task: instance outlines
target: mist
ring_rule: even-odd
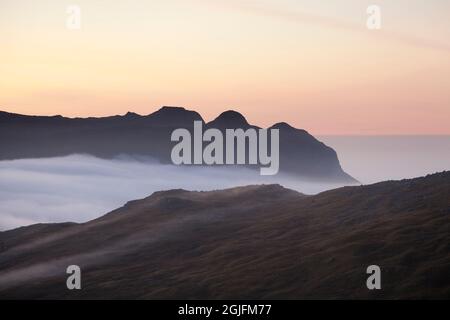
[[[278,183],[306,194],[312,194],[340,186],[304,182],[299,179],[294,179],[281,175],[270,177],[259,176],[259,171],[244,168],[204,167],[162,165],[148,158],[137,158],[124,157],[108,160],[86,155],[73,155],[65,157],[0,161],[0,231],[37,223],[72,222],[85,222],[103,215],[114,209],[122,206],[128,201],[146,197],[156,191],[180,188],[188,190],[212,190],[252,184],[271,183]]]
[[[450,170],[450,136],[320,136],[319,139],[331,147],[336,150],[342,167],[348,173],[363,184],[367,184],[390,180],[396,180],[419,177],[438,172]]]
[[[73,155],[65,157],[0,161],[0,231],[37,223],[66,222],[85,222],[103,215],[129,201],[146,197],[156,191],[178,188],[189,190],[212,190],[252,184],[277,183],[305,194],[314,194],[343,185],[336,184],[313,183],[281,174],[274,176],[259,176],[258,171],[239,167],[233,169],[221,167],[205,167],[162,165],[149,158],[133,158],[124,156],[111,160],[101,159],[86,155]],[[395,179],[412,178],[450,169],[450,136],[349,137],[319,137],[319,139],[336,150],[343,169],[363,184]]]

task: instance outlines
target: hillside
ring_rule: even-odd
[[[306,196],[277,185],[248,186],[209,192],[194,192],[179,190],[157,192],[144,199],[132,201],[100,218],[83,224],[54,224],[25,227],[0,233],[0,298],[44,298],[71,299],[75,298],[206,299],[228,298],[237,299],[308,299],[313,298],[336,299],[383,299],[450,298],[450,171],[415,179],[384,182],[366,186],[346,187],[329,191],[313,196]],[[72,291],[65,289],[65,267],[77,263],[82,269],[82,290]],[[382,290],[369,291],[366,287],[366,267],[373,264],[380,265],[382,272]]]

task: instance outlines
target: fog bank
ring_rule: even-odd
[[[73,155],[65,157],[36,159],[25,159],[6,161],[0,161],[0,230],[4,230],[36,223],[59,222],[84,222],[98,217],[124,204],[128,201],[145,197],[156,191],[178,188],[190,190],[205,190],[220,189],[242,185],[266,183],[278,183],[304,193],[311,194],[339,186],[307,183],[278,175],[274,177],[260,177],[259,171],[243,168],[197,167],[162,165],[149,159],[124,157],[111,160],[101,159],[85,155]]]
[[[414,178],[446,170],[450,170],[450,136],[320,136],[319,139],[336,150],[342,167],[348,173],[363,184],[366,184],[389,180],[398,180],[408,178]]]

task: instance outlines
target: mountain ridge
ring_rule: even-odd
[[[55,157],[79,153],[88,154],[102,158],[112,158],[122,154],[150,156],[165,164],[172,163],[170,158],[171,150],[175,144],[170,138],[171,132],[178,128],[185,128],[193,132],[193,121],[201,121],[206,128],[216,128],[220,130],[241,128],[245,129],[252,128],[259,129],[259,127],[251,125],[241,113],[231,110],[225,111],[213,120],[206,123],[198,112],[179,107],[165,106],[147,116],[129,112],[125,114],[105,117],[73,118],[68,118],[60,116],[29,116],[4,112],[0,113],[0,147],[3,151],[0,155],[0,160],[10,160],[23,158],[48,157]],[[280,123],[269,128],[280,129],[280,171],[300,178],[348,183],[357,183],[357,181],[345,172],[340,165],[336,152],[331,148],[319,141],[303,129],[296,129],[285,123]]]

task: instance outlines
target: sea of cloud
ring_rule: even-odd
[[[212,190],[244,185],[266,183],[279,183],[284,186],[306,194],[312,194],[341,186],[309,183],[301,179],[284,176],[279,174],[274,177],[262,177],[258,175],[259,170],[252,170],[240,167],[234,169],[217,167],[181,167],[159,164],[147,158],[120,157],[112,160],[101,159],[85,155],[73,155],[65,157],[0,161],[0,231],[35,223],[64,222],[68,221],[83,222],[99,217],[131,200],[146,197],[155,191],[182,188],[189,190]],[[364,184],[393,179],[411,178],[450,169],[450,136],[425,136],[365,137],[356,136],[352,137],[321,137],[322,140],[336,150],[344,170]]]
[[[203,167],[163,165],[149,159],[124,157],[108,160],[86,155],[73,155],[64,157],[0,161],[0,231],[37,223],[68,222],[85,222],[103,215],[108,212],[123,205],[128,201],[145,197],[156,191],[178,188],[189,190],[212,190],[244,185],[266,183],[278,183],[307,194],[313,194],[336,186],[306,183],[280,176],[274,177],[262,177],[258,175],[259,171],[243,168]]]

